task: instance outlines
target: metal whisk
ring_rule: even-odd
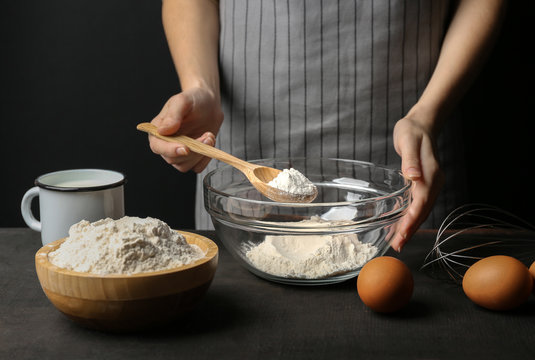
[[[437,233],[434,245],[425,258],[421,268],[431,270],[433,276],[450,280],[460,283],[466,270],[476,261],[485,257],[493,255],[507,255],[512,256],[523,262],[528,266],[535,260],[535,226],[512,213],[497,207],[485,204],[466,204],[456,209],[449,214],[442,223]],[[492,230],[499,229],[499,233]]]

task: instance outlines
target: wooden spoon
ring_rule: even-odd
[[[317,195],[317,188],[314,193],[309,195],[303,195],[290,193],[268,185],[268,183],[281,173],[281,170],[250,163],[233,156],[221,150],[198,141],[184,135],[166,136],[159,134],[156,126],[150,123],[141,123],[137,125],[137,129],[148,133],[160,139],[170,142],[180,143],[187,146],[190,150],[199,154],[222,161],[234,167],[243,173],[254,187],[261,193],[268,198],[277,202],[298,202],[307,203],[313,201]]]

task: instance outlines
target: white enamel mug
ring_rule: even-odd
[[[42,245],[45,245],[53,241],[66,237],[71,226],[84,219],[91,222],[108,217],[114,219],[124,217],[124,191],[125,175],[115,171],[98,169],[74,169],[49,173],[38,177],[35,181],[36,186],[28,190],[23,197],[21,204],[21,212],[25,222],[31,229],[41,232]],[[40,220],[36,219],[31,210],[32,200],[39,195]]]

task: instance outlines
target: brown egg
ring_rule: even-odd
[[[533,279],[534,283],[532,289],[532,290],[535,295],[535,260],[531,265],[529,269],[529,271]]]
[[[362,269],[357,280],[357,287],[358,293],[363,303],[376,312],[387,313],[395,312],[405,306],[409,301],[412,295],[414,284],[412,275],[408,267],[401,261],[393,257],[383,256],[370,260]]]
[[[463,278],[462,286],[465,293],[474,303],[491,310],[507,310],[515,308],[525,302],[528,298],[532,290],[533,284],[533,280],[527,267],[521,262],[513,257],[501,255],[497,255],[482,259],[473,264],[466,272]]]

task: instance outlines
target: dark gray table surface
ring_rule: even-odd
[[[398,256],[412,269],[415,282],[415,290],[410,304],[403,310],[393,315],[378,314],[365,307],[358,297],[355,279],[334,285],[314,287],[300,287],[275,284],[258,278],[241,267],[218,242],[220,249],[219,266],[213,282],[204,299],[192,313],[160,329],[136,334],[110,334],[82,328],[56,310],[41,290],[34,268],[34,255],[40,246],[40,235],[28,229],[0,229],[0,359],[158,359],[162,358],[207,359],[344,359],[348,358],[371,359],[535,359],[535,296],[517,310],[506,312],[491,312],[476,306],[467,299],[459,286],[435,278],[419,269],[432,243],[433,232],[421,230]],[[214,232],[199,232],[204,235],[217,241]]]

